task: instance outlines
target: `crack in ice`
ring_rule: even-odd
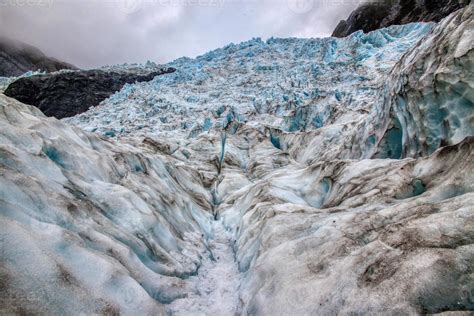
[[[214,238],[209,240],[210,256],[204,259],[197,275],[193,276],[189,279],[192,284],[193,292],[187,294],[187,297],[176,300],[169,305],[168,310],[168,315],[232,315],[236,314],[239,300],[238,291],[240,276],[232,247],[230,234],[225,229],[221,220],[212,222]]]

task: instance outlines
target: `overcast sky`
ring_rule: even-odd
[[[182,56],[194,57],[212,49],[220,47],[232,42],[237,43],[255,37],[320,37],[329,36],[339,20],[345,19],[361,0],[0,0],[0,35],[20,40],[38,47],[48,55],[74,64],[82,68],[90,68],[103,65],[130,62],[144,62],[148,60],[164,63]]]

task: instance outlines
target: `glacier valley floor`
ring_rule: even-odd
[[[177,71],[146,82],[130,84],[86,113],[62,120],[46,117],[37,109],[0,94],[0,314],[89,315],[403,315],[455,312],[464,315],[474,310],[474,11],[472,4],[438,22],[393,26],[366,34],[358,32],[346,38],[253,40],[220,48],[193,59],[182,58],[167,64]]]

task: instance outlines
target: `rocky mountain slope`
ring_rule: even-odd
[[[46,117],[35,108],[0,95],[0,213],[1,229],[0,297],[2,313],[78,314],[212,315],[419,314],[474,310],[474,173],[473,49],[474,9],[471,5],[436,24],[418,23],[392,27],[367,34],[357,33],[343,39],[285,39],[255,40],[218,49],[195,59],[182,58],[167,65],[177,69],[175,73],[128,86],[83,114],[60,121]]]
[[[77,69],[75,66],[44,55],[45,54],[35,47],[15,40],[4,37],[0,37],[0,77],[14,77],[19,76],[29,71],[37,71],[54,72],[63,69]]]
[[[470,0],[420,0],[416,1],[412,0],[379,0],[375,1],[369,1],[363,4],[352,13],[347,20],[340,21],[333,33],[333,37],[345,37],[353,33],[361,30],[365,33],[393,25],[400,25],[415,22],[438,22],[453,12],[469,4]]]
[[[9,84],[3,93],[6,95],[27,104],[33,105],[40,109],[45,115],[60,118],[70,117],[85,112],[91,107],[98,105],[104,100],[122,88],[125,84],[152,80],[154,77],[174,72],[175,69],[168,67],[161,67],[153,63],[150,63],[144,67],[130,67],[126,69],[103,69],[68,71],[57,72],[49,74],[39,74],[31,76],[26,76],[18,79]]]

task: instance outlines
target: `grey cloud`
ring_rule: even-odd
[[[144,62],[148,60],[164,63],[182,56],[192,57],[233,42],[235,43],[255,37],[320,37],[329,36],[339,20],[345,18],[359,4],[360,0],[181,0],[110,0],[106,1],[92,0],[0,0],[0,35],[17,39],[38,47],[48,55],[73,63],[80,67],[87,68],[126,62]]]

